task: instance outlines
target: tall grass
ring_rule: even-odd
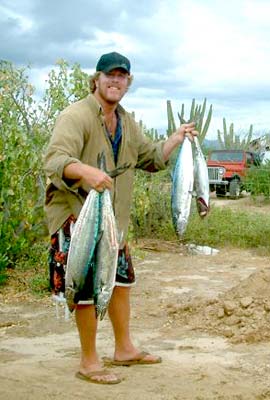
[[[270,254],[270,214],[266,214],[259,212],[249,211],[249,209],[243,210],[233,210],[228,207],[213,207],[210,213],[205,219],[201,220],[197,213],[193,210],[187,230],[184,237],[184,241],[216,247],[224,247],[228,246],[232,247],[245,249],[249,248],[256,249],[261,253]]]
[[[256,249],[262,254],[270,254],[270,214],[253,211],[247,207],[244,209],[230,209],[229,206],[222,207],[216,206],[212,206],[209,215],[203,219],[200,218],[196,209],[195,200],[193,200],[190,217],[186,232],[181,239],[183,243],[192,243],[217,247],[232,247],[245,249],[249,248]],[[158,174],[151,178],[151,176],[142,188],[141,183],[135,191],[135,197],[132,212],[131,236],[136,239],[141,237],[156,238],[163,240],[179,240],[173,228],[170,204],[171,200],[171,183],[161,183],[157,184]],[[139,175],[137,178],[139,184],[141,178]],[[166,178],[164,171],[163,179]]]

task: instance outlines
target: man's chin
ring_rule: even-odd
[[[112,97],[107,97],[106,101],[110,104],[112,105],[114,104],[118,104],[121,99],[121,97],[119,96],[116,96]]]

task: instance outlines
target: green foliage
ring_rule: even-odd
[[[82,72],[77,64],[68,69],[68,64],[62,60],[57,63],[57,69],[50,72],[47,87],[42,103],[37,104],[34,99],[34,88],[28,81],[27,73],[29,68],[16,68],[8,61],[0,61],[0,235],[1,239],[0,258],[0,281],[5,278],[5,271],[7,267],[16,265],[20,259],[29,259],[32,246],[47,234],[47,230],[43,210],[44,203],[45,181],[42,165],[42,158],[49,139],[52,126],[59,111],[69,103],[85,96],[88,85],[88,76]]]
[[[220,146],[221,149],[230,149],[239,150],[237,149],[247,150],[249,149],[252,142],[253,129],[253,125],[250,125],[249,131],[248,132],[242,140],[241,142],[240,137],[240,135],[236,135],[235,131],[234,130],[234,125],[235,124],[231,123],[228,130],[226,120],[227,119],[223,118],[223,131],[222,133],[219,129],[218,132],[218,139]]]
[[[193,199],[189,223],[186,231],[182,239],[183,243],[194,243],[200,245],[205,245],[217,248],[226,247],[243,248],[251,248],[256,249],[262,254],[270,254],[270,245],[269,241],[270,225],[270,215],[246,211],[232,210],[226,207],[212,207],[211,211],[207,217],[202,220],[199,216]],[[153,183],[145,180],[141,187],[141,181],[137,182],[136,191],[136,196],[132,216],[131,234],[133,238],[141,237],[158,238],[165,240],[178,240],[171,222],[170,197],[170,186],[165,184],[161,185],[159,182],[158,190],[154,190]],[[151,186],[151,196],[148,194]],[[167,181],[167,176],[163,176]]]
[[[56,64],[56,69],[52,69],[49,74],[48,85],[43,100],[43,105],[45,106],[46,110],[47,123],[53,124],[58,113],[71,103],[85,97],[89,92],[89,78],[87,74],[83,72],[77,63],[70,67],[66,61],[59,59]]]
[[[147,128],[145,124],[144,125],[142,120],[140,120],[138,124],[139,127],[141,132],[142,133],[148,137],[153,141],[165,140],[163,139],[165,139],[164,135],[160,135],[157,130],[157,129],[152,128],[150,129]],[[132,114],[135,120],[135,114],[133,111]]]
[[[135,180],[132,210],[131,217],[131,221],[130,234],[136,239],[140,237],[148,237],[155,236],[155,238],[174,237],[174,232],[172,227],[171,216],[170,196],[171,190],[171,180],[169,174],[169,170],[162,171],[155,174],[146,173],[141,170],[136,171]]]
[[[29,83],[24,69],[14,69],[10,63],[2,61],[0,65],[0,113],[1,117],[0,130],[0,230],[1,242],[0,257],[5,260],[7,265],[13,264],[18,257],[29,250],[29,243],[33,242],[40,232],[43,221],[43,214],[44,178],[41,168],[40,152],[46,141],[46,137],[40,135],[36,112],[34,108],[33,88]]]
[[[268,163],[259,167],[255,168],[250,168],[247,172],[244,183],[245,184],[245,188],[255,197],[261,195],[263,195],[266,199],[270,199],[270,164],[268,161]]]
[[[196,212],[192,213],[188,227],[184,239],[185,241],[202,245],[206,245],[219,248],[226,246],[240,248],[249,248],[260,249],[260,251],[263,247],[266,254],[270,254],[270,245],[269,241],[270,225],[270,215],[268,215],[246,211],[232,210],[226,207],[212,207],[211,213],[204,219],[202,221]]]

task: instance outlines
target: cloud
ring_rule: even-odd
[[[40,91],[42,86],[41,80],[60,57],[71,63],[79,63],[84,70],[91,72],[95,67],[97,60],[101,54],[115,50],[121,52],[130,58],[135,81],[123,103],[150,127],[166,129],[166,100],[170,99],[177,111],[183,102],[188,109],[193,97],[200,103],[206,97],[209,105],[213,104],[213,120],[209,132],[212,136],[216,136],[216,126],[222,125],[222,117],[234,121],[236,126],[248,127],[252,122],[260,130],[270,128],[269,106],[270,66],[270,29],[268,20],[270,5],[267,0],[229,0],[225,2],[220,0],[163,0],[134,1],[113,0],[109,2],[102,0],[78,0],[74,3],[61,0],[56,1],[28,0],[2,0],[0,6],[0,56],[19,65],[31,64],[35,71],[32,75]]]

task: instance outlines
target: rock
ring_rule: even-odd
[[[246,317],[251,317],[253,314],[252,310],[247,310],[249,309],[245,310],[244,315]]]
[[[232,338],[230,337],[234,336],[234,334],[231,328],[225,328],[223,332],[224,336],[228,338]]]
[[[237,304],[235,302],[231,301],[224,301],[223,307],[225,312],[225,314],[230,316],[234,311],[237,307]]]
[[[231,326],[239,324],[241,321],[242,320],[238,317],[234,315],[232,315],[227,318],[225,323],[227,324],[225,325]]]
[[[222,308],[218,309],[217,316],[219,319],[223,318],[225,315],[224,310],[225,309]]]
[[[253,298],[251,297],[244,297],[240,299],[240,303],[243,308],[246,308],[250,306],[253,302]]]

